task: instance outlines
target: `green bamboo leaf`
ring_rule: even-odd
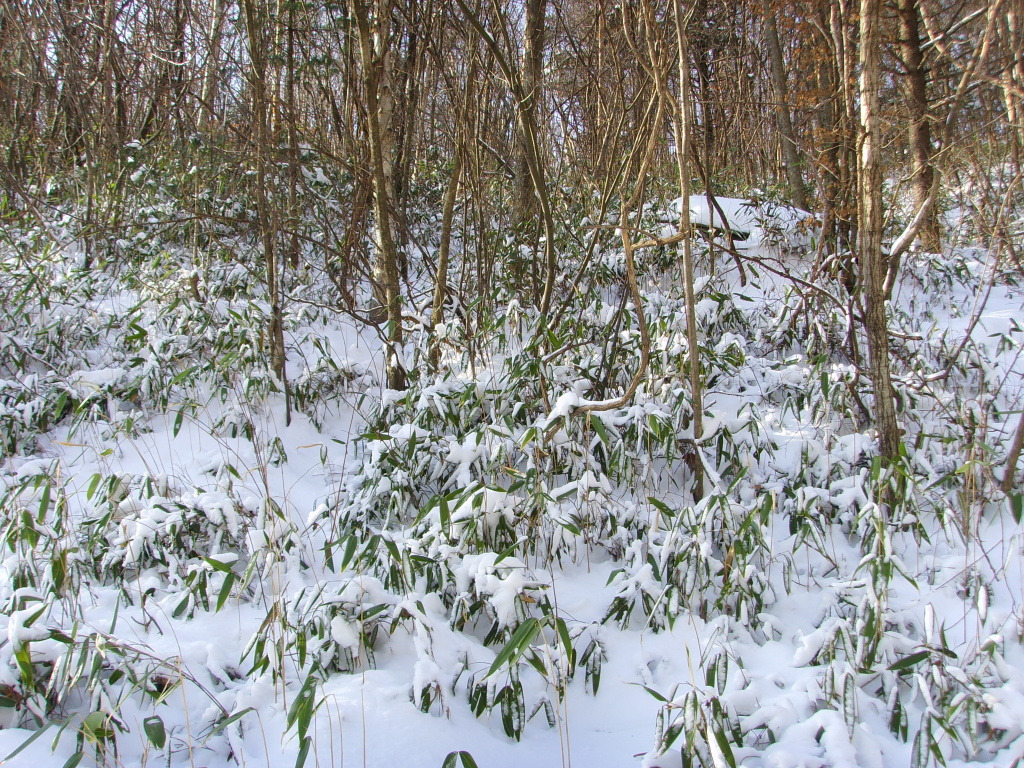
[[[184,412],[184,408],[179,408],[176,413],[172,428],[172,437],[176,437],[179,433],[182,425],[185,413]]]
[[[227,574],[231,574],[233,573],[231,565],[211,557],[203,557],[204,561],[212,568],[217,571]]]
[[[172,618],[178,618],[184,614],[188,608],[192,597],[191,593],[186,593],[182,599],[178,603],[172,611]]]
[[[101,473],[94,473],[90,479],[86,492],[86,500],[91,501],[100,482],[102,479]]]
[[[36,731],[13,751],[4,758],[1,762],[6,763],[14,758],[38,739],[55,723],[47,721],[40,729]]]
[[[926,734],[925,728],[927,724],[927,718],[924,718],[926,722],[922,724],[922,728],[916,733],[912,747],[911,758],[911,768],[926,768],[928,761],[928,743],[930,740],[930,732]]]
[[[601,418],[592,413],[588,414],[589,424],[600,440],[605,446],[610,446],[611,440],[606,426]]]
[[[451,524],[451,512],[447,496],[443,496],[439,498],[439,512],[440,522],[443,530],[447,532],[450,528]]]
[[[522,540],[518,540],[500,553],[495,559],[494,564],[496,565],[505,559],[514,555],[518,547],[522,544]]]
[[[30,644],[26,642],[21,645],[13,652],[21,675],[23,687],[27,690],[34,688],[34,669],[31,660]]]
[[[219,612],[223,607],[230,595],[233,586],[237,578],[233,573],[229,573],[225,578],[218,595],[216,603],[216,611]]]
[[[197,369],[194,365],[181,371],[173,377],[170,382],[170,386],[176,386],[192,376],[196,371]]]
[[[1020,493],[1012,493],[1009,496],[1011,514],[1015,522],[1019,524],[1024,516],[1024,494]]]
[[[737,768],[736,760],[730,744],[723,730],[715,728],[713,731],[716,741],[727,763],[730,768]]]
[[[541,626],[537,618],[531,617],[522,623],[498,654],[488,672],[486,676],[491,676],[506,664],[521,657],[527,647],[540,630]]]
[[[207,740],[220,732],[249,713],[256,710],[252,707],[247,707],[229,716],[225,719],[217,724],[210,732],[207,737]]]
[[[143,728],[146,735],[150,742],[158,749],[163,749],[166,742],[166,733],[165,726],[162,720],[159,716],[154,715],[146,718],[143,722]]]
[[[571,676],[576,666],[576,652],[572,645],[570,635],[565,621],[560,617],[555,619],[555,628],[568,662],[569,670]]]
[[[578,536],[582,535],[580,528],[576,524],[571,521],[562,519],[555,519],[555,522],[560,526],[574,535]]]
[[[926,650],[922,650],[909,655],[898,660],[886,668],[890,671],[898,671],[910,668],[929,657],[930,651]]]
[[[302,738],[300,747],[295,764],[295,768],[301,768],[305,763],[309,753],[312,741],[310,737],[307,736]]]
[[[649,694],[658,701],[664,704],[668,704],[668,700],[666,697],[655,690],[645,685],[641,684],[637,684],[645,690]]]
[[[90,713],[85,717],[82,723],[81,730],[82,734],[91,742],[97,743],[102,742],[111,737],[112,733],[107,725],[108,717],[107,713],[98,710]]]
[[[479,768],[473,756],[467,751],[461,750],[451,752],[446,756],[442,764],[442,768],[456,768],[457,761],[461,761],[463,768]]]
[[[49,509],[52,486],[48,483],[44,483],[43,490],[39,505],[39,513],[37,519],[41,522],[43,522]]]

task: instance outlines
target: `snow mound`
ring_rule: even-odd
[[[689,197],[691,222],[700,229],[724,229],[730,231],[737,247],[746,249],[764,246],[794,249],[810,246],[819,223],[813,215],[796,207],[776,202],[728,197],[713,197],[709,207],[707,195],[693,195]],[[682,197],[670,202],[669,209],[675,215],[679,215]]]

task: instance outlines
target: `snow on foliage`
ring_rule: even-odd
[[[129,269],[85,272],[49,249],[30,264],[5,252],[0,350],[2,561],[0,565],[0,717],[2,758],[42,728],[54,727],[56,758],[34,742],[8,764],[83,757],[100,765],[287,765],[311,751],[320,764],[439,766],[450,751],[472,752],[480,765],[554,765],[569,751],[576,764],[779,768],[987,763],[1010,766],[1024,754],[1021,496],[995,487],[1020,392],[1020,289],[1004,275],[968,340],[969,306],[987,278],[970,250],[910,267],[893,306],[906,457],[893,469],[882,468],[868,419],[871,390],[849,354],[852,327],[842,308],[748,261],[756,280],[738,287],[728,253],[698,287],[699,350],[688,349],[682,294],[665,263],[648,262],[642,279],[653,357],[648,375],[630,404],[589,414],[581,406],[618,396],[633,375],[641,342],[618,278],[621,258],[611,237],[598,252],[598,282],[553,330],[497,286],[487,333],[471,338],[463,323],[445,325],[443,368],[429,373],[424,339],[403,349],[411,381],[405,392],[381,389],[379,340],[320,302],[292,303],[286,316],[295,415],[285,427],[283,385],[270,373],[263,334],[268,315],[258,277],[229,257],[195,263],[173,246]],[[813,221],[794,209],[718,198],[746,253],[803,276]],[[684,384],[696,352],[707,397],[701,438]],[[332,288],[309,274],[294,294],[327,296]],[[697,224],[721,225],[698,195],[690,203]],[[27,285],[48,293],[37,310],[17,298]],[[168,274],[195,276],[204,293],[197,297]],[[655,224],[678,215],[678,202],[649,215]],[[702,467],[707,493],[692,495],[696,467]]]

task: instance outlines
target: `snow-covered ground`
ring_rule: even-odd
[[[287,425],[283,394],[252,359],[243,300],[226,297],[206,308],[213,321],[133,291],[56,305],[32,327],[4,330],[5,349],[41,343],[32,334],[57,319],[96,327],[91,346],[53,372],[34,362],[8,389],[39,394],[4,413],[28,423],[40,408],[59,409],[42,385],[52,379],[75,403],[61,419],[11,447],[3,467],[5,559],[0,567],[0,760],[46,729],[4,766],[64,765],[81,750],[85,765],[256,766],[305,765],[440,767],[449,753],[467,751],[480,767],[577,765],[591,768],[709,766],[880,768],[943,761],[1011,766],[1024,756],[1024,536],[1013,503],[993,488],[1021,404],[1021,293],[971,255],[946,272],[924,258],[912,263],[895,301],[897,373],[908,452],[906,485],[881,476],[862,406],[870,392],[843,353],[842,322],[808,315],[782,278],[764,271],[742,288],[727,274],[705,283],[699,308],[707,391],[704,439],[695,444],[682,373],[687,357],[680,299],[652,276],[646,294],[657,359],[650,380],[628,408],[587,417],[574,410],[596,384],[597,344],[618,334],[625,349],[615,380],[631,375],[636,334],[614,325],[599,299],[579,313],[586,344],[544,364],[545,383],[515,367],[533,359],[520,330],[530,318],[509,308],[506,341],[485,340],[471,367],[457,342],[446,348],[447,374],[436,381],[423,376],[406,395],[380,390],[381,342],[343,317],[296,313],[288,337],[297,408]],[[731,228],[748,232],[749,255],[783,259],[794,272],[810,265],[765,249],[765,219],[736,201],[721,198]],[[875,502],[888,481],[911,497],[890,515]],[[962,347],[962,359],[945,378],[932,378],[943,352]],[[707,494],[691,498],[695,462],[703,464]],[[804,238],[791,212],[776,220],[780,231]],[[717,223],[696,196],[690,204],[699,223]]]
[[[772,250],[778,248],[793,250],[809,247],[820,225],[811,214],[787,204],[769,201],[758,201],[728,197],[713,197],[710,201],[706,195],[691,195],[690,200],[690,217],[692,225],[709,230],[727,230],[732,233],[735,246],[740,249],[759,249]],[[669,203],[668,209],[676,218],[680,214],[682,197]]]

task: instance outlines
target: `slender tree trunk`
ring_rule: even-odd
[[[884,214],[882,207],[882,172],[879,154],[881,139],[879,113],[879,96],[881,81],[881,66],[880,30],[882,0],[860,0],[860,139],[858,237],[864,319],[869,355],[869,368],[875,395],[874,400],[875,419],[881,456],[888,465],[899,457],[900,435],[892,390],[885,284],[888,260],[882,250]]]
[[[395,92],[398,98],[392,126],[395,156],[391,178],[391,190],[392,210],[395,222],[394,229],[402,274],[408,276],[408,266],[406,253],[410,235],[409,226],[409,208],[417,135],[421,127],[419,112],[421,99],[421,82],[425,56],[426,42],[431,34],[429,9],[422,9],[419,0],[411,0],[408,7],[409,25],[401,66],[396,74]]]
[[[530,148],[528,144],[531,132],[536,137],[538,128],[537,109],[543,84],[543,60],[545,41],[545,20],[547,0],[525,0],[526,13],[522,52],[521,69],[522,94],[521,117],[522,126],[516,131],[516,151],[514,207],[517,229],[524,233],[533,229],[537,214],[537,203],[535,187],[531,174],[529,156]]]
[[[1020,153],[1024,143],[1024,61],[1020,54],[1020,48],[1024,43],[1024,4],[1019,1],[1010,3],[1003,20],[1005,27],[1003,31],[1005,43],[1004,48],[1007,52],[1017,51],[1015,55],[1003,71],[1001,83],[1008,124],[1010,128],[1011,155],[1016,173],[1021,173],[1021,162]],[[1006,460],[1001,488],[1008,495],[1014,487],[1016,467],[1024,447],[1024,413],[1018,422]]]
[[[298,200],[299,179],[301,168],[299,138],[298,113],[296,99],[296,65],[295,46],[296,20],[295,15],[296,3],[288,3],[286,12],[287,26],[285,33],[285,71],[284,75],[285,113],[288,146],[287,150],[288,166],[288,238],[287,267],[293,271],[299,267],[300,255],[299,229],[302,218]]]
[[[900,47],[905,73],[909,119],[908,136],[911,159],[912,187],[916,208],[928,207],[928,214],[918,234],[924,249],[929,252],[938,252],[940,248],[940,226],[936,208],[932,199],[932,188],[935,172],[931,136],[928,94],[928,71],[923,56],[917,0],[898,0],[897,7],[900,23]]]
[[[474,58],[468,69],[464,89],[461,119],[456,129],[455,148],[452,171],[443,204],[441,229],[430,322],[431,340],[429,359],[431,367],[436,371],[440,362],[440,348],[434,330],[444,319],[444,305],[447,299],[448,289],[447,277],[450,261],[450,251],[455,210],[464,167],[466,162],[468,135],[471,129],[470,111],[474,93],[478,61]]]
[[[118,88],[115,65],[116,47],[116,4],[111,0],[107,0],[103,3],[99,26],[102,32],[101,53],[97,58],[98,78],[101,91],[101,117],[103,124],[103,142],[109,153],[105,159],[111,159],[121,146],[123,138],[119,130]]]
[[[188,83],[184,73],[187,60],[186,41],[186,30],[188,22],[188,9],[182,0],[174,0],[173,13],[173,33],[170,54],[166,72],[170,102],[168,109],[168,117],[171,122],[171,127],[177,134],[179,146],[184,146],[189,129],[184,118],[185,101],[188,91]]]
[[[1010,129],[1010,154],[1015,172],[1020,172],[1022,165],[1021,155],[1024,150],[1024,58],[1020,54],[1021,47],[1024,43],[1024,2],[1018,1],[1009,4],[1004,17],[1004,49],[1012,58],[1004,67],[1001,79],[1006,116]]]
[[[458,141],[456,145],[452,173],[445,196],[442,213],[442,224],[436,269],[430,325],[431,334],[444,319],[444,304],[447,298],[447,274],[449,267],[452,226],[462,172],[464,152],[462,142]],[[436,370],[440,361],[440,349],[436,337],[432,334],[429,359],[431,367]]]
[[[212,121],[216,119],[216,106],[220,85],[221,52],[226,4],[226,0],[210,0],[210,24],[208,32],[208,54],[204,69],[199,116],[199,125],[200,131],[208,131]]]
[[[290,422],[290,403],[283,330],[283,314],[279,282],[278,243],[278,215],[268,195],[268,154],[271,150],[269,95],[267,85],[268,33],[271,21],[257,7],[258,0],[243,0],[242,9],[250,67],[249,73],[253,127],[253,158],[256,175],[254,190],[256,201],[259,238],[262,246],[271,314],[268,332],[271,368],[281,383],[286,396],[286,420]]]
[[[394,235],[390,203],[390,181],[395,159],[391,128],[393,112],[393,71],[390,4],[385,0],[354,0],[353,7],[358,33],[363,84],[365,92],[367,128],[370,149],[375,221],[375,239],[376,251],[373,268],[377,307],[382,309],[388,326],[387,339],[386,380],[389,388],[399,390],[406,387],[406,378],[400,355],[403,338],[399,256]]]
[[[775,18],[770,10],[766,18],[765,30],[771,68],[771,78],[777,104],[776,111],[784,166],[791,202],[799,208],[807,210],[808,206],[806,191],[802,175],[801,162],[792,120],[787,75]]]
[[[503,52],[502,48],[484,25],[478,14],[467,6],[465,0],[455,0],[465,17],[481,36],[508,84],[516,104],[516,114],[517,124],[524,137],[525,155],[543,226],[544,238],[544,283],[538,309],[545,318],[549,315],[553,301],[558,262],[555,246],[555,235],[553,214],[547,188],[545,168],[542,158],[539,133],[535,124],[530,122],[527,110],[528,100],[519,71]],[[505,24],[506,20],[502,18],[500,23]]]
[[[53,133],[66,161],[76,164],[83,162],[86,149],[84,115],[88,113],[88,93],[81,71],[81,52],[85,42],[82,32],[83,22],[77,15],[82,3],[70,2],[57,5],[57,43],[54,47],[56,76],[59,83],[57,107],[53,112]]]
[[[694,269],[692,249],[692,229],[690,213],[690,163],[692,118],[690,98],[689,57],[686,27],[690,14],[683,11],[682,0],[673,0],[677,41],[679,90],[675,122],[676,128],[676,157],[681,199],[679,228],[682,236],[684,296],[685,295],[690,394],[693,419],[693,432],[696,454],[691,468],[694,473],[693,497],[700,500],[704,495],[704,476],[699,444],[703,436],[703,399],[695,306]]]

